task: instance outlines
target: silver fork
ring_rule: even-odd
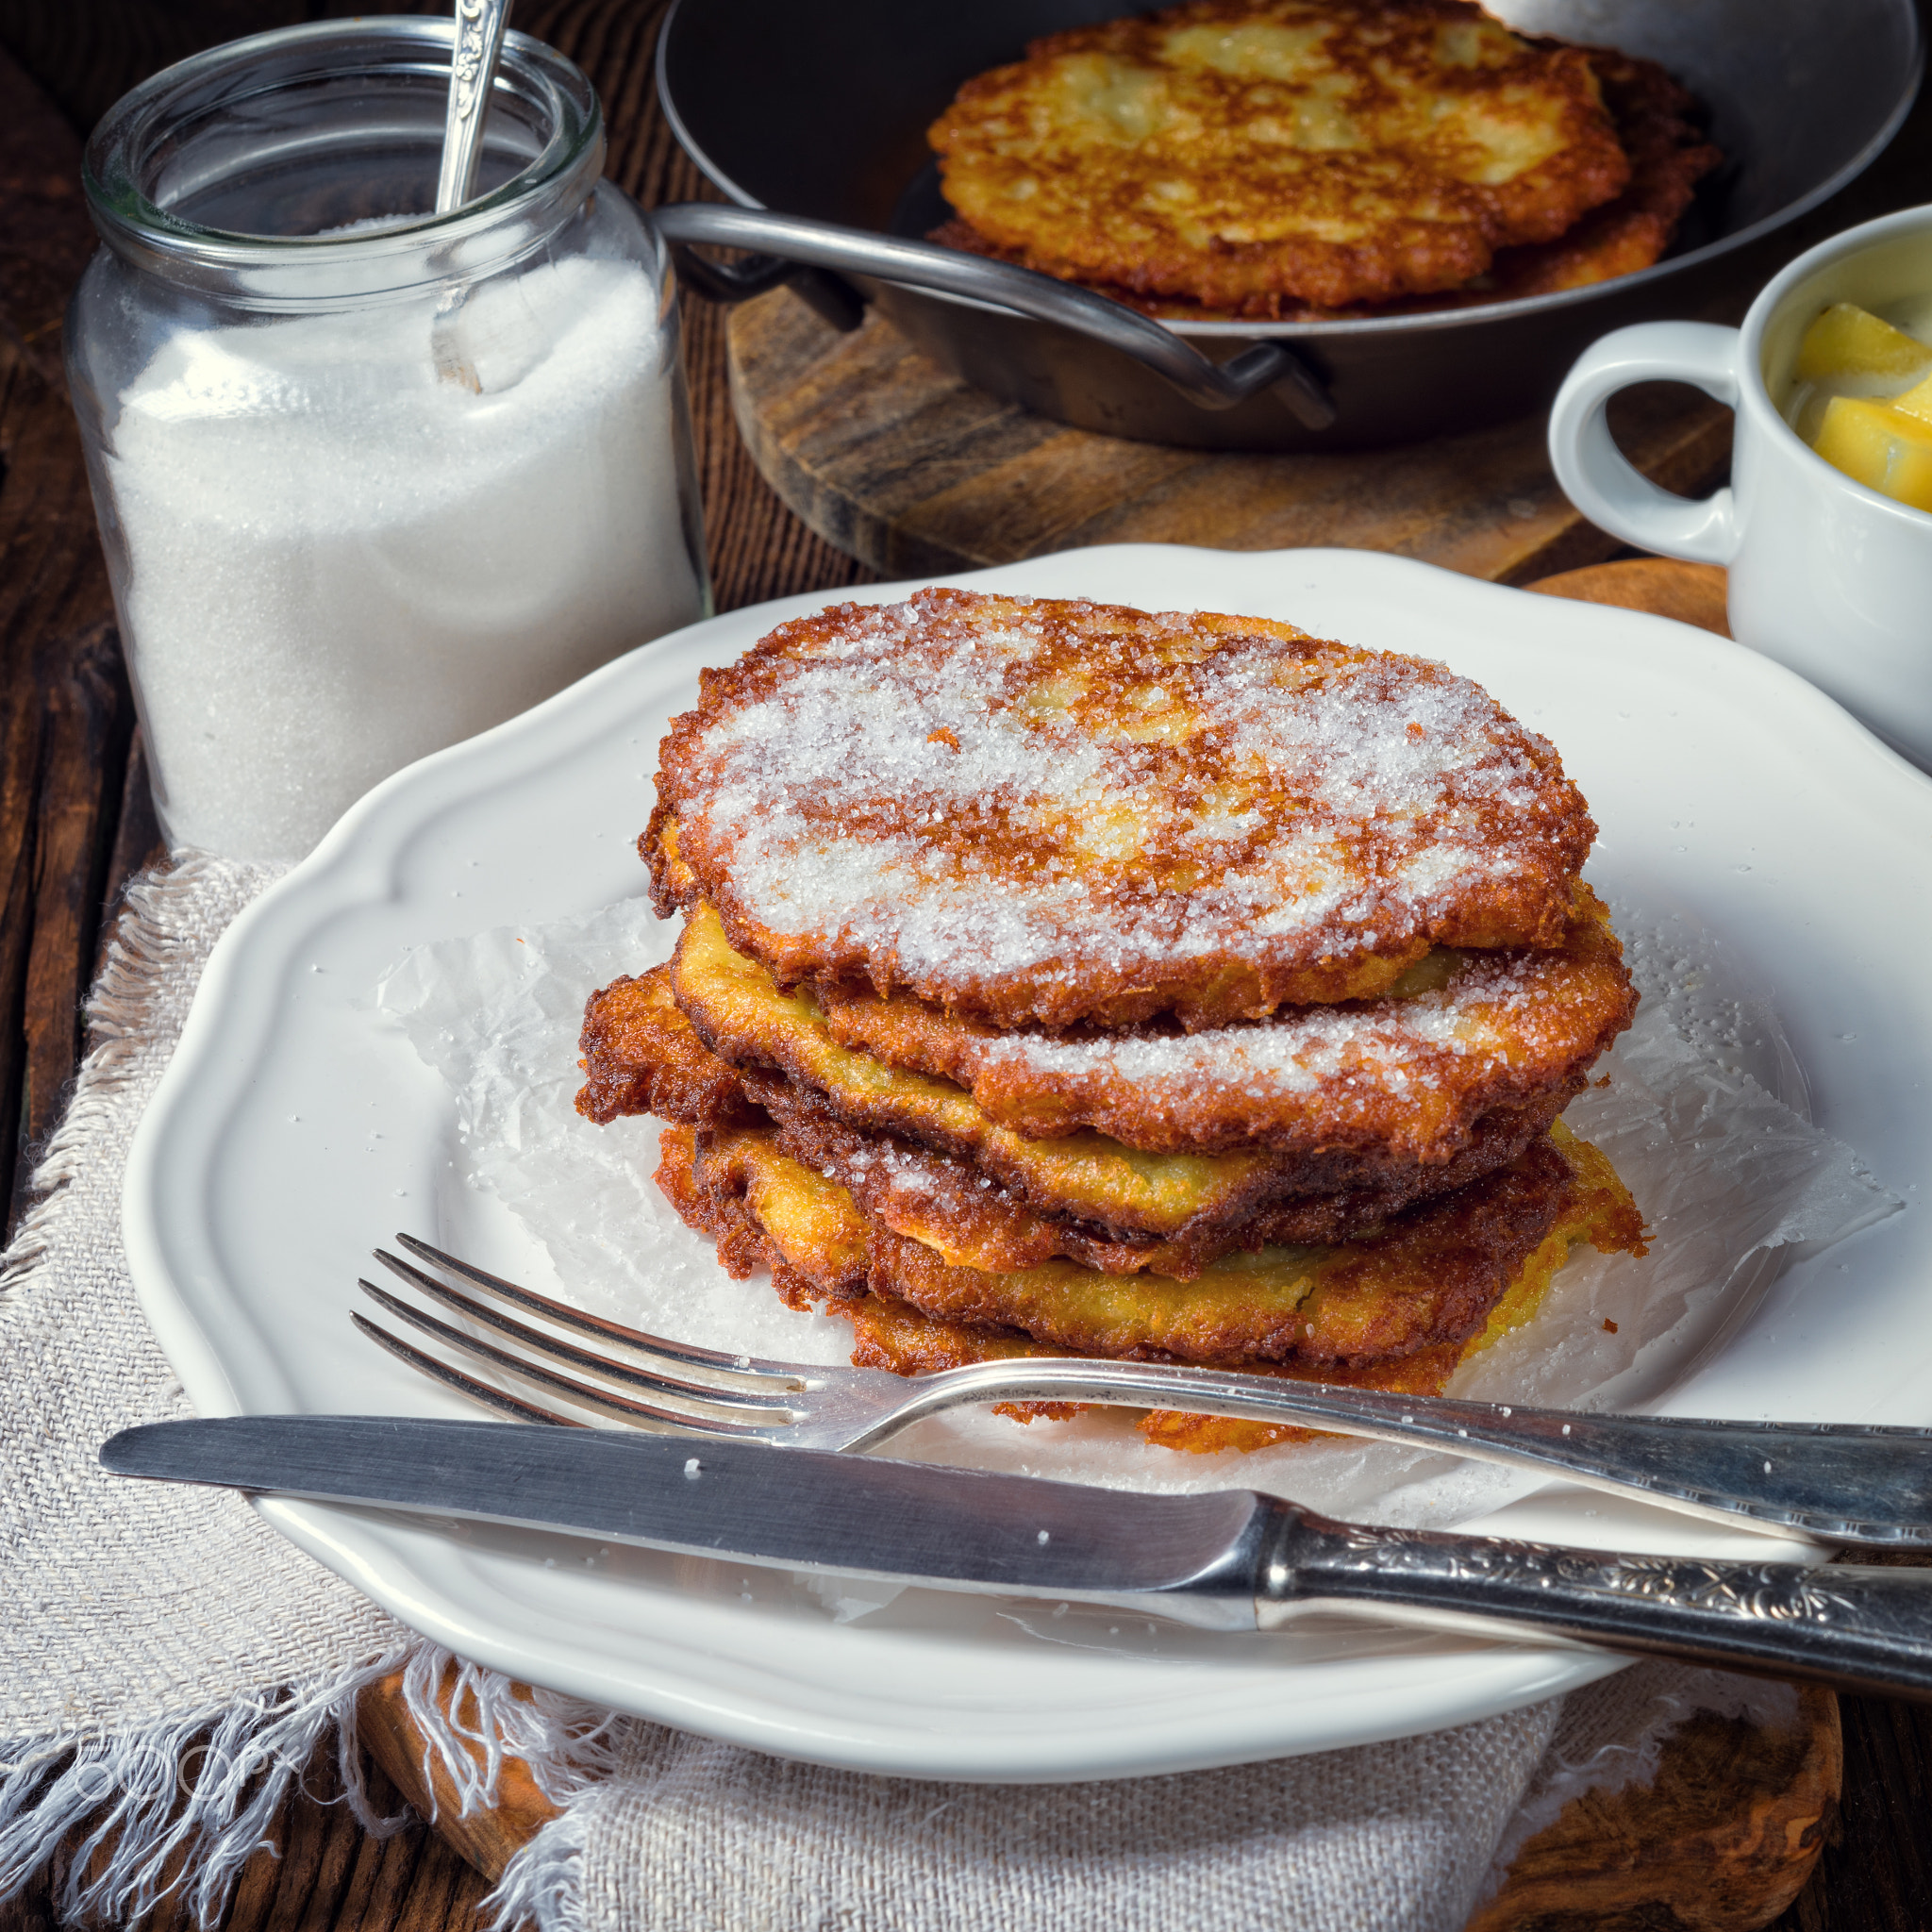
[[[470,1335],[366,1279],[358,1285],[389,1313],[463,1357],[488,1363],[553,1398],[628,1426],[839,1451],[870,1451],[918,1422],[954,1407],[999,1402],[1063,1402],[1164,1408],[1304,1426],[1431,1449],[1556,1477],[1712,1520],[1822,1540],[1932,1550],[1932,1429],[1592,1414],[1409,1396],[1209,1369],[1076,1357],[1031,1357],[978,1363],[909,1378],[874,1370],[800,1364],[694,1347],[589,1314],[477,1269],[410,1236],[395,1240],[421,1262],[566,1334],[541,1329],[382,1249],[375,1257],[410,1286],[498,1339]],[[502,1415],[535,1423],[585,1425],[577,1419],[493,1387],[356,1313],[351,1318],[366,1336],[445,1387]]]

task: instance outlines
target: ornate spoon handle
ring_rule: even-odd
[[[438,213],[457,208],[474,197],[485,122],[510,7],[510,0],[457,0],[451,76],[436,208]]]
[[[1337,1524],[1281,1506],[1278,1540],[1265,1568],[1257,1619],[1270,1628],[1318,1608],[1368,1608],[1393,1621],[1507,1640],[1532,1627],[1549,1637],[1617,1651],[1670,1655],[1731,1668],[1932,1700],[1932,1571],[1895,1567],[1807,1566],[1596,1553],[1539,1544]]]

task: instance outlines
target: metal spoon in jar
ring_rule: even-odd
[[[435,212],[454,211],[474,197],[481,153],[482,135],[509,12],[510,0],[457,0],[450,82]],[[439,305],[431,331],[431,344],[438,375],[475,391],[479,386],[476,372],[458,342],[455,322],[468,290],[461,286],[448,292]]]
[[[481,139],[509,12],[510,0],[457,0],[451,76],[435,211],[450,212],[474,197],[481,151]]]

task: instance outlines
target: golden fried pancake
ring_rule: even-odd
[[[937,1321],[889,1296],[870,1294],[828,1308],[850,1323],[855,1335],[854,1364],[912,1375],[989,1359],[1057,1356],[1065,1352],[1036,1342],[1017,1330]],[[1249,1361],[1238,1365],[1246,1374],[1412,1394],[1440,1394],[1462,1357],[1481,1341],[1460,1347],[1446,1345],[1391,1360],[1353,1367]],[[1287,1441],[1310,1440],[1320,1432],[1293,1425],[1152,1409],[1140,1420],[1139,1431],[1146,1441],[1163,1447],[1203,1454],[1230,1449],[1249,1451]],[[1078,1412],[1079,1405],[1056,1403],[996,1404],[994,1411],[1024,1423],[1041,1418],[1063,1420]]]
[[[861,1294],[858,1299],[834,1303],[827,1311],[852,1323],[852,1362],[858,1368],[886,1368],[897,1375],[930,1375],[943,1368],[1065,1353],[1008,1327],[980,1327],[967,1322],[940,1322],[889,1294]],[[1240,1362],[1243,1375],[1279,1375],[1283,1381],[1320,1381],[1350,1390],[1385,1390],[1393,1395],[1441,1395],[1457,1367],[1504,1331],[1505,1307],[1534,1312],[1570,1252],[1553,1237],[1536,1249],[1475,1341],[1450,1342],[1378,1363]],[[1140,1434],[1152,1444],[1205,1455],[1223,1449],[1261,1449],[1285,1441],[1309,1441],[1324,1433],[1285,1422],[1247,1422],[1237,1416],[1197,1416],[1177,1408],[1153,1408],[1140,1418]],[[994,1411],[1020,1422],[1078,1415],[1079,1403],[996,1403]]]
[[[1624,192],[1590,212],[1556,241],[1500,252],[1482,285],[1461,292],[1461,302],[1517,299],[1589,286],[1651,266],[1662,257],[1690,202],[1697,181],[1723,162],[1722,151],[1706,142],[1691,118],[1696,103],[1660,66],[1606,49],[1591,49],[1590,58],[1633,172]]]
[[[1632,173],[1623,192],[1590,211],[1556,240],[1500,248],[1487,269],[1465,283],[1427,294],[1327,306],[1280,291],[1251,294],[1238,303],[1214,306],[1179,296],[1151,295],[1089,276],[1068,276],[1157,318],[1178,321],[1308,321],[1357,319],[1519,299],[1587,286],[1652,266],[1668,248],[1698,180],[1722,162],[1722,153],[1705,141],[1691,118],[1696,103],[1660,66],[1607,49],[1588,48],[1586,52]],[[929,240],[967,252],[1024,263],[1024,251],[1000,247],[957,216],[931,232]],[[1531,44],[1553,49],[1559,43],[1538,41]]]
[[[1057,1036],[1035,1029],[1004,1033],[899,994],[886,999],[843,988],[821,989],[817,1000],[831,1038],[891,1066],[947,1079],[968,1090],[987,1116],[1027,1136],[1052,1136],[1089,1126],[1146,1151],[1382,1144],[1426,1156],[1445,1122],[1461,1122],[1499,1102],[1545,1092],[1586,1070],[1632,1019],[1637,999],[1601,900],[1579,883],[1574,915],[1559,950],[1433,951],[1380,999],[1279,1013],[1268,1020],[1189,1034],[1151,1030]],[[714,941],[700,910],[692,951]]]
[[[1254,1025],[1192,1035],[1097,1036],[1074,1041],[1024,1036],[1014,1086],[1024,1101],[1036,1076],[1059,1082],[1056,1108],[1104,1114],[1110,1125],[1155,1143],[1150,1149],[1085,1128],[1053,1136],[1007,1125],[951,1078],[893,1067],[875,1055],[840,1045],[811,992],[781,993],[763,968],[731,948],[703,908],[689,919],[671,965],[675,1003],[708,1047],[741,1069],[774,1067],[850,1124],[974,1158],[1031,1198],[1058,1163],[1137,1175],[1108,1186],[1218,1192],[1266,1174],[1273,1193],[1393,1184],[1409,1166],[1440,1167],[1477,1143],[1483,1122],[1572,1097],[1597,1056],[1628,1023],[1636,1003],[1614,940],[1593,912],[1574,924],[1574,950],[1457,956],[1439,987],[1399,998],[1293,1011]],[[998,1036],[983,1044],[998,1076],[1003,1046]],[[1226,1136],[1211,1130],[1229,1118],[1241,1124]]]
[[[587,1002],[579,1043],[586,1081],[575,1097],[575,1111],[600,1124],[625,1115],[653,1114],[666,1120],[703,1125],[759,1124],[766,1116],[746,1096],[737,1071],[706,1047],[678,1009],[673,996],[669,967],[659,966],[638,977],[625,976],[593,992]]]
[[[854,1325],[854,1363],[914,1375],[976,1360],[1065,1354],[1068,1350],[1011,1325],[936,1318],[881,1288],[867,1287],[870,1226],[838,1187],[804,1165],[742,1141],[720,1162],[714,1144],[700,1180],[696,1133],[675,1126],[663,1133],[658,1181],[686,1223],[715,1239],[722,1263],[740,1279],[767,1265],[781,1299],[801,1311],[821,1304]],[[1532,1317],[1574,1244],[1586,1241],[1603,1251],[1644,1252],[1643,1228],[1630,1197],[1600,1153],[1558,1128],[1559,1146],[1573,1176],[1567,1198],[1542,1240],[1523,1259],[1472,1337],[1414,1347],[1407,1354],[1349,1362],[1295,1356],[1284,1360],[1235,1357],[1214,1364],[1244,1371],[1419,1394],[1439,1394],[1458,1362]],[[1139,1424],[1143,1437],[1163,1446],[1198,1452],[1256,1448],[1312,1433],[1293,1426],[1155,1410]],[[1001,1405],[1018,1420],[1074,1414],[1072,1405]],[[773,1215],[776,1233],[759,1218]]]
[[[1528,1258],[1479,1334],[1465,1343],[1440,1344],[1402,1357],[1356,1364],[1247,1361],[1230,1365],[1243,1374],[1414,1395],[1441,1395],[1458,1365],[1530,1318],[1541,1305],[1573,1245],[1560,1226]],[[855,1334],[854,1364],[911,1375],[983,1360],[1063,1353],[1015,1329],[941,1322],[887,1295],[869,1294],[827,1307],[850,1323]],[[1193,1453],[1254,1450],[1286,1441],[1313,1440],[1326,1432],[1293,1425],[1157,1408],[1140,1419],[1139,1431],[1151,1444]],[[996,1404],[995,1411],[1024,1423],[1041,1418],[1064,1420],[1078,1412],[1079,1405],[1059,1403]]]
[[[834,1307],[862,1292],[867,1262],[865,1228],[843,1190],[793,1161],[779,1170],[775,1149],[768,1165],[776,1189],[753,1190],[750,1185],[715,1189],[697,1173],[698,1141],[707,1131],[679,1125],[667,1127],[659,1137],[660,1161],[654,1179],[687,1224],[715,1240],[720,1262],[734,1278],[744,1279],[762,1265],[771,1271],[775,1291],[786,1305],[802,1312],[823,1302]],[[785,1229],[789,1249],[759,1223],[755,1199],[765,1198]]]
[[[688,1183],[667,1189],[675,1204],[692,1189],[711,1203],[710,1215],[755,1230],[784,1270],[791,1298],[846,1300],[863,1291],[891,1296],[943,1322],[1008,1327],[1066,1352],[1230,1365],[1253,1357],[1327,1364],[1383,1360],[1472,1339],[1537,1251],[1551,1242],[1559,1257],[1574,1240],[1641,1249],[1641,1223],[1607,1160],[1559,1125],[1512,1162],[1455,1194],[1407,1211],[1373,1238],[1325,1247],[1267,1248],[1224,1258],[1184,1285],[1154,1274],[1114,1275],[1061,1259],[1000,1274],[965,1267],[865,1216],[842,1188],[786,1155],[770,1129],[699,1130],[692,1137]],[[664,1137],[667,1162],[684,1132],[674,1127]]]
[[[1061,1357],[1067,1352],[1032,1340],[1017,1329],[940,1321],[887,1295],[870,1293],[830,1305],[826,1311],[846,1320],[854,1329],[853,1365],[876,1368],[909,1376],[985,1360]],[[1354,1366],[1250,1360],[1232,1365],[1245,1374],[1411,1394],[1440,1394],[1460,1359],[1483,1343],[1480,1339],[1465,1346],[1444,1345],[1402,1357]],[[1198,1453],[1228,1449],[1252,1450],[1282,1441],[1310,1440],[1323,1433],[1305,1427],[1158,1409],[1147,1412],[1138,1424],[1142,1437],[1160,1446]],[[1066,1420],[1080,1411],[1082,1404],[1051,1402],[1014,1402],[994,1405],[994,1412],[1026,1424],[1038,1419]]]
[[[588,1081],[577,1096],[577,1110],[599,1122],[641,1111],[692,1126],[779,1124],[787,1149],[817,1169],[837,1168],[842,1182],[870,1167],[881,1187],[890,1177],[896,1226],[906,1233],[950,1217],[963,1241],[970,1221],[978,1266],[1018,1266],[1058,1253],[1124,1273],[1144,1266],[1184,1279],[1235,1246],[1343,1239],[1422,1199],[1465,1185],[1512,1157],[1543,1131],[1578,1087],[1574,1081],[1524,1107],[1494,1108],[1474,1124],[1467,1146],[1441,1165],[1384,1168],[1358,1159],[1141,1156],[1091,1134],[1038,1141],[987,1125],[956,1089],[944,1106],[921,1110],[916,1095],[944,1094],[945,1082],[901,1081],[900,1103],[872,1108],[886,1124],[924,1121],[960,1151],[947,1152],[872,1126],[855,1129],[816,1092],[757,1062],[736,1069],[709,1050],[672,998],[668,967],[598,991],[588,1004],[582,1040]]]
[[[1326,1362],[1385,1359],[1473,1336],[1526,1259],[1555,1228],[1572,1188],[1569,1166],[1543,1139],[1506,1166],[1456,1193],[1410,1209],[1375,1236],[1329,1247],[1268,1248],[1227,1256],[1184,1285],[1152,1274],[1115,1277],[1064,1259],[998,1274],[953,1266],[928,1247],[869,1224],[870,1285],[941,1319],[1002,1324],[1074,1352],[1117,1357],[1150,1355],[1211,1364],[1251,1357]]]
[[[1594,825],[1548,741],[1524,729],[1474,684],[1425,660],[1352,648],[1263,620],[928,590],[897,606],[843,606],[780,626],[725,672],[706,672],[698,708],[675,718],[661,748],[658,806],[641,841],[660,912],[710,901],[733,943],[788,984],[828,977],[899,991],[1000,1026],[1135,1024],[1170,1010],[1191,1029],[1264,1015],[1284,1004],[1359,998],[1385,990],[1433,946],[1560,946]]]
[[[779,1119],[817,1108],[865,1131],[894,1134],[972,1161],[1033,1208],[1127,1236],[1189,1237],[1243,1223],[1270,1202],[1361,1190],[1411,1199],[1473,1177],[1516,1151],[1558,1114],[1582,1085],[1581,1073],[1518,1104],[1491,1108],[1432,1149],[1430,1160],[1385,1150],[1316,1145],[1290,1151],[1241,1148],[1206,1153],[1145,1152],[1088,1129],[1050,1139],[1028,1137],[993,1121],[954,1083],[900,1071],[835,1044],[808,995],[781,996],[754,963],[733,955],[747,971],[735,984],[710,978],[695,989],[672,967],[680,1005],[703,1041],[736,1066],[749,1096]]]
[[[657,1181],[686,1223],[715,1240],[721,1260],[735,1278],[745,1278],[765,1265],[784,1304],[802,1312],[817,1305],[852,1324],[855,1341],[852,1363],[910,1376],[984,1360],[1059,1357],[1066,1351],[1037,1341],[1015,1328],[939,1321],[891,1296],[868,1291],[831,1293],[796,1271],[734,1195],[714,1199],[699,1186],[693,1172],[694,1135],[675,1127],[663,1134]],[[1461,1357],[1489,1340],[1489,1331],[1465,1347],[1447,1345],[1358,1367],[1244,1361],[1241,1372],[1413,1393],[1439,1393]],[[1251,1449],[1315,1433],[1291,1426],[1155,1409],[1140,1422],[1141,1435],[1162,1446],[1203,1453],[1227,1448]],[[996,1411],[1024,1423],[1043,1416],[1062,1420],[1077,1412],[1078,1405],[1047,1403],[996,1404]],[[1505,1300],[1511,1304],[1547,1288],[1527,1265]],[[1534,1264],[1555,1246],[1547,1241],[1531,1259]]]
[[[1404,1356],[1354,1362],[1242,1361],[1241,1372],[1418,1395],[1441,1394],[1457,1366],[1535,1318],[1573,1247],[1585,1241],[1601,1252],[1645,1253],[1647,1244],[1641,1218],[1610,1164],[1594,1146],[1567,1135],[1560,1123],[1554,1136],[1574,1164],[1577,1184],[1557,1224],[1522,1265],[1476,1334],[1465,1341],[1433,1344]],[[960,1362],[1052,1350],[1015,1329],[940,1322],[889,1296],[870,1295],[832,1305],[855,1328],[855,1365],[887,1368],[904,1374],[930,1372]],[[1323,1433],[1294,1425],[1155,1409],[1141,1419],[1139,1431],[1150,1443],[1195,1453],[1255,1449],[1288,1441],[1310,1440]],[[1074,1412],[1073,1405],[1000,1405],[999,1411],[1024,1422],[1043,1414],[1062,1418]]]
[[[1552,240],[1624,188],[1630,172],[1583,49],[1532,45],[1459,0],[1196,0],[1194,5],[1056,35],[1033,43],[1025,60],[972,79],[930,132],[948,202],[981,236],[1043,271],[1221,306],[1282,294],[1330,307],[1457,286],[1488,267],[1495,247]]]
[[[1244,1219],[1203,1218],[1169,1238],[1122,1236],[1067,1217],[1036,1211],[975,1164],[894,1137],[859,1132],[821,1110],[779,1108],[776,1144],[793,1159],[844,1187],[868,1219],[933,1249],[949,1262],[994,1273],[1027,1268],[1059,1256],[1108,1274],[1152,1273],[1190,1281],[1221,1257],[1237,1250],[1335,1242],[1370,1233],[1419,1198],[1432,1198],[1477,1176],[1464,1171],[1421,1191],[1363,1190],[1267,1202]]]

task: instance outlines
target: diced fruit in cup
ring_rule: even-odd
[[[1932,512],[1932,419],[1890,403],[1839,395],[1828,402],[1813,447],[1827,461],[1859,482],[1910,507]],[[1921,406],[1932,411],[1932,398],[1925,398]]]
[[[1827,308],[1809,326],[1801,344],[1793,375],[1798,382],[1838,383],[1849,378],[1892,378],[1903,384],[1932,370],[1932,347],[1854,304],[1839,303]]]
[[[1912,508],[1932,512],[1932,345],[1855,304],[1838,303],[1824,309],[1806,330],[1793,371],[1793,389],[1786,412],[1793,426],[1821,457],[1856,480]]]
[[[1932,425],[1932,375],[1928,375],[1925,379],[1892,399],[1892,408]]]

